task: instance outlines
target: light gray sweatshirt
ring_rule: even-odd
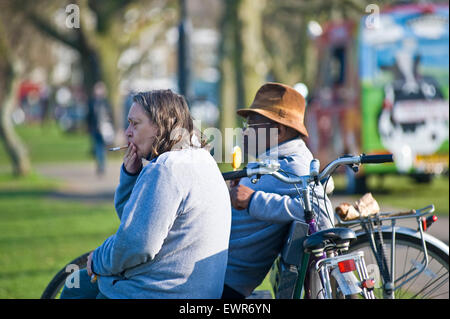
[[[115,195],[115,206],[120,222],[119,230],[93,252],[93,271],[99,275],[99,290],[109,298],[220,298],[222,292],[227,261],[228,247],[231,219],[230,197],[225,183],[215,161],[209,153],[202,149],[189,148],[183,150],[166,152],[147,164],[137,176],[128,175],[122,166],[119,185]]]
[[[252,184],[249,178],[241,179],[240,184],[251,188],[256,191],[251,199],[249,208],[244,210],[232,209],[232,226],[230,238],[228,263],[225,280],[225,284],[244,295],[249,296],[256,287],[262,282],[282,247],[290,223],[294,220],[304,221],[304,205],[294,185],[284,183],[269,175],[263,175],[256,184]],[[298,175],[309,175],[309,167],[312,155],[301,138],[285,141],[259,158],[263,159],[270,154],[275,154],[282,170]],[[324,203],[325,199],[330,215],[332,215],[332,206],[323,189],[322,185],[315,187],[315,193],[319,199],[319,206],[314,200],[314,207],[321,209],[317,220],[320,230],[331,227],[333,222],[328,219]]]

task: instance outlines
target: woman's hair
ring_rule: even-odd
[[[151,120],[158,127],[158,132],[149,154],[148,159],[154,158],[168,151],[184,148],[190,146],[205,147],[207,144],[202,135],[198,130],[194,128],[193,119],[190,114],[186,100],[183,96],[175,93],[169,90],[154,90],[146,92],[139,92],[133,96],[133,101],[141,105]]]

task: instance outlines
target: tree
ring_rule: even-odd
[[[27,150],[19,137],[15,132],[11,116],[16,104],[15,94],[17,91],[19,83],[19,64],[13,53],[13,49],[6,31],[3,24],[4,20],[0,18],[0,136],[5,147],[6,151],[10,158],[13,168],[13,173],[18,176],[26,176],[31,170],[31,166]],[[9,27],[14,28],[11,24]]]
[[[226,128],[234,128],[236,125],[236,112],[237,107],[243,108],[250,105],[258,88],[263,84],[266,79],[267,71],[265,51],[262,40],[262,17],[265,1],[259,0],[231,0],[225,2],[220,27],[222,35],[219,51],[219,66],[221,74],[220,93],[221,114],[220,125],[221,132]]]
[[[174,1],[109,0],[105,1],[86,0],[70,1],[79,7],[80,17],[80,26],[71,28],[58,28],[52,21],[51,17],[56,10],[67,7],[61,5],[60,1],[51,0],[41,1],[34,3],[24,0],[19,0],[15,2],[17,14],[22,13],[37,30],[53,39],[66,45],[79,53],[81,66],[83,73],[83,84],[88,95],[90,95],[96,82],[103,81],[108,89],[108,95],[113,108],[114,123],[117,130],[122,126],[122,104],[120,100],[120,93],[119,86],[122,74],[129,70],[119,70],[118,65],[119,57],[123,51],[140,40],[139,36],[141,32],[156,24],[166,26],[159,29],[155,32],[164,32],[168,26],[175,24],[175,19],[169,11],[175,5]],[[133,8],[138,8],[139,16],[130,28],[123,28],[126,23],[126,13]],[[158,15],[146,14],[156,5],[162,8]]]
[[[241,44],[238,35],[239,30],[238,9],[239,0],[228,0],[225,4],[221,21],[220,28],[222,37],[219,48],[219,67],[221,75],[220,84],[220,105],[221,109],[220,116],[220,129],[223,133],[226,128],[233,128],[235,125],[235,116],[236,105],[243,105],[243,92],[242,75],[239,71],[241,68]]]
[[[49,43],[54,40],[78,52],[79,61],[83,74],[83,84],[88,95],[97,81],[104,81],[108,88],[109,97],[112,102],[116,128],[121,127],[122,117],[119,85],[122,75],[126,73],[143,59],[153,43],[159,40],[168,28],[176,23],[176,16],[172,14],[171,8],[174,1],[168,0],[155,1],[123,0],[96,1],[88,0],[68,1],[64,4],[56,0],[42,0],[38,2],[22,0],[0,2],[0,131],[0,135],[14,166],[14,172],[19,175],[27,174],[30,170],[30,163],[25,147],[15,132],[11,117],[15,104],[15,94],[22,75],[19,71],[19,65],[32,65],[35,61],[30,61],[32,54],[45,55],[49,48],[42,48],[41,42]],[[152,27],[156,35],[150,43],[140,48],[141,57],[128,68],[119,70],[118,61],[122,52],[140,41],[140,34]],[[79,7],[80,24],[72,27],[55,23],[56,12],[66,9],[68,5]],[[130,24],[127,18],[127,13],[132,9],[138,13]],[[40,64],[50,60],[48,54],[34,65]],[[161,10],[151,10],[156,6],[161,6]],[[21,54],[17,55],[18,46],[22,49]],[[37,45],[40,49],[34,50]]]

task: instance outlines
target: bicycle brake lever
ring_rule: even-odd
[[[254,184],[256,184],[259,180],[261,177],[261,175],[259,174],[257,174],[256,177],[251,179],[251,183]]]
[[[354,173],[358,173],[359,169],[359,164],[347,164],[347,166],[351,168],[354,172]],[[351,157],[355,156],[351,154],[344,154],[344,155],[339,157],[339,159],[350,157]],[[362,155],[364,155],[363,153]]]
[[[259,179],[261,175],[269,175],[275,172],[280,168],[280,164],[276,161],[272,160],[266,160],[266,161],[258,163],[259,164],[256,168],[250,167],[247,168],[247,173],[248,171],[249,176],[256,174],[260,176],[255,179]]]

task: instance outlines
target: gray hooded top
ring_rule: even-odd
[[[191,148],[164,153],[146,165],[136,177],[127,173],[122,166],[119,185],[115,195],[115,206],[120,222],[119,230],[93,252],[93,271],[99,275],[99,289],[107,298],[220,298],[222,292],[227,259],[231,217],[231,210],[229,193],[218,167],[211,155],[203,149]]]

